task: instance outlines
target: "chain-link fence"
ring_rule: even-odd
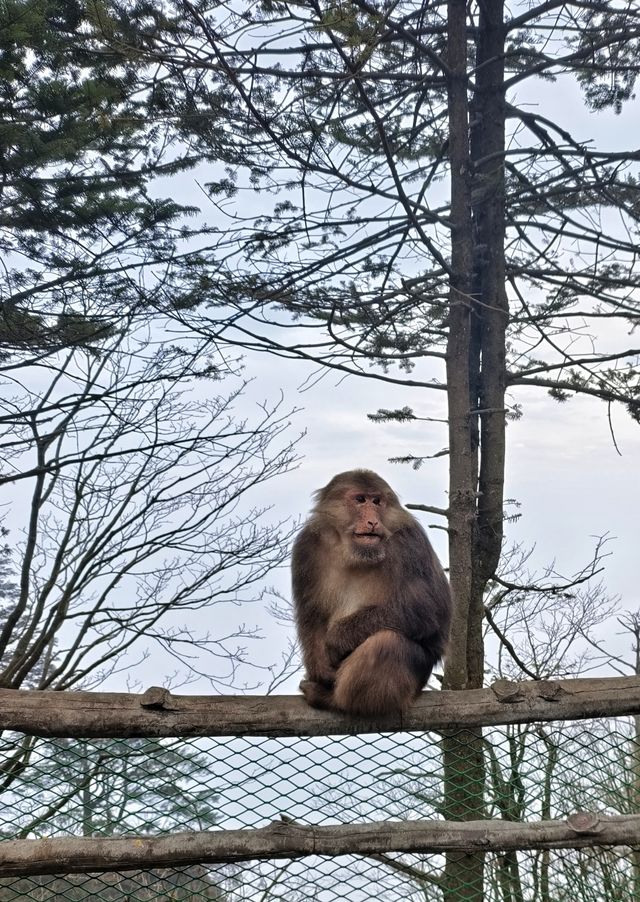
[[[260,827],[280,819],[310,825],[339,825],[394,820],[442,819],[446,812],[442,737],[434,733],[393,733],[343,737],[95,740],[44,739],[6,733],[3,740],[1,834],[4,839],[73,836],[159,835],[164,833]],[[444,855],[390,854],[304,858],[119,873],[4,878],[0,883],[0,900],[209,900],[316,900],[320,902],[387,900],[442,900],[446,881]],[[469,786],[475,808],[481,796],[484,817],[524,822],[564,818],[580,810],[595,810],[608,815],[640,812],[640,748],[633,718],[604,721],[519,725],[483,730],[483,787]],[[640,849],[595,847],[584,849],[545,850],[485,855],[483,884],[460,892],[460,902],[559,902],[578,899],[596,902],[631,902],[640,898]]]

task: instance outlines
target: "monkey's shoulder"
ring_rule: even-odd
[[[331,556],[328,552],[326,539],[313,525],[312,521],[308,521],[299,532],[293,544],[291,560],[292,568],[292,585],[294,601],[298,608],[316,604],[324,575],[331,564]]]
[[[399,528],[393,531],[389,540],[392,546],[394,559],[404,562],[437,561],[437,557],[426,533],[423,528],[415,519],[411,518],[411,522],[406,522]]]

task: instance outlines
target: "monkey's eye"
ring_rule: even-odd
[[[381,503],[381,498],[376,496],[372,498],[372,503],[375,505],[380,505]]]
[[[355,496],[355,499],[357,503],[361,504],[366,502],[366,496],[361,494]]]

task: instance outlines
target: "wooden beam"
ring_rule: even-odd
[[[174,695],[164,689],[153,687],[142,694],[21,690],[0,690],[0,729],[18,731],[37,736],[79,737],[123,737],[339,735],[361,733],[457,729],[470,726],[585,719],[640,714],[640,676],[529,682],[497,681],[489,689],[424,692],[407,714],[371,720],[313,710],[298,696],[204,696]]]
[[[94,838],[74,837],[0,841],[0,877],[136,870],[261,859],[288,859],[311,855],[375,854],[392,852],[425,853],[527,850],[602,846],[628,846],[640,844],[640,815],[610,816],[582,812],[561,821],[522,823],[494,820],[463,822],[427,821],[387,822],[333,826],[310,826],[277,822],[261,829],[181,833],[165,836],[98,837]]]

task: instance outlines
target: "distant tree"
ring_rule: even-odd
[[[251,489],[287,470],[296,460],[287,417],[276,406],[257,405],[255,417],[238,420],[234,408],[243,388],[242,379],[208,342],[166,342],[165,336],[137,328],[135,316],[129,327],[88,347],[48,353],[45,362],[6,369],[0,407],[1,486],[11,524],[0,553],[0,685],[4,688],[59,689],[96,686],[115,673],[126,673],[128,683],[135,680],[136,666],[153,653],[159,683],[203,677],[217,690],[238,684],[238,667],[250,663],[245,643],[258,635],[254,628],[221,615],[224,605],[244,607],[262,596],[263,577],[286,557],[289,529],[285,523],[268,524],[264,511],[251,504]],[[206,761],[180,743],[154,740],[112,741],[49,740],[3,735],[0,786],[8,815],[1,830],[5,836],[46,836],[61,831],[92,835],[163,829],[207,829],[216,822],[216,793],[204,771]],[[170,897],[223,899],[223,895],[204,867],[101,877],[37,878],[29,884],[50,899],[66,893],[79,900],[105,892],[112,899]],[[0,881],[0,900],[25,891],[25,881]]]
[[[160,648],[185,673],[204,675],[214,686],[229,685],[246,652],[239,643],[254,633],[249,627],[223,624],[216,607],[260,597],[254,586],[287,555],[287,532],[285,525],[264,523],[264,511],[251,506],[250,489],[285,471],[296,460],[291,439],[287,437],[288,417],[275,407],[260,406],[254,419],[237,420],[233,409],[244,383],[229,372],[226,362],[207,357],[206,346],[155,345],[153,336],[126,331],[90,350],[71,350],[49,359],[47,367],[19,368],[20,385],[12,372],[5,380],[0,408],[1,487],[19,525],[11,530],[14,585],[5,585],[0,643],[0,686],[62,689],[96,685],[121,667],[132,673],[151,645]],[[235,387],[219,394],[222,375],[235,380]],[[190,612],[205,610],[196,627]]]
[[[216,805],[218,801],[208,759],[182,740],[126,739],[120,740],[39,739],[34,741],[29,766],[1,789],[7,815],[3,820],[2,834],[6,837],[38,837],[58,835],[107,836],[177,830],[208,830],[217,822]]]
[[[23,898],[41,902],[54,902],[61,899],[77,902],[100,899],[110,902],[156,902],[161,899],[173,902],[193,902],[197,900],[212,900],[216,902],[224,902],[228,897],[217,884],[215,877],[203,866],[196,865],[187,868],[144,871],[111,872],[100,874],[89,874],[60,876],[54,875],[33,876],[28,878],[10,878],[0,880],[0,902],[13,902],[17,899]]]

